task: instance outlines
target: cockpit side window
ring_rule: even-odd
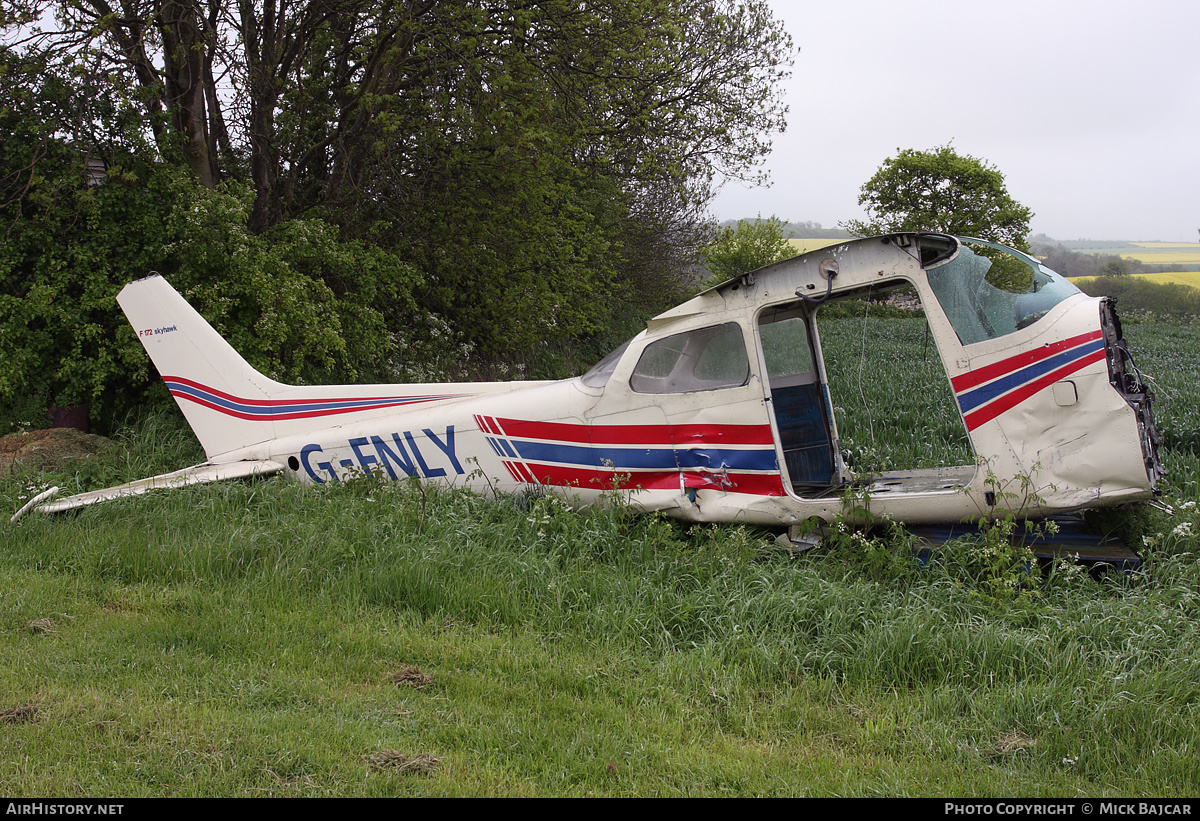
[[[652,343],[643,351],[630,379],[630,386],[635,392],[653,394],[680,393],[736,387],[748,384],[750,369],[742,330],[735,322],[674,335]]]
[[[927,268],[927,277],[932,290],[964,346],[1013,333],[1034,323],[1060,302],[1080,291],[1063,278],[1031,257],[1009,248],[981,240],[963,239],[959,253],[953,259]]]

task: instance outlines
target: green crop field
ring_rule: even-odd
[[[1143,556],[1141,572],[1093,579],[1068,564],[1038,574],[1019,558],[971,541],[950,543],[921,565],[901,532],[852,533],[834,528],[823,545],[799,555],[777,543],[772,531],[741,526],[688,526],[622,508],[575,511],[549,495],[483,499],[462,491],[364,480],[314,488],[273,480],[183,489],[0,526],[0,783],[6,796],[868,796],[1189,797],[1200,793],[1200,371],[1200,328],[1127,323],[1136,363],[1154,381],[1168,469],[1160,505],[1089,516],[1094,527],[1117,532]],[[917,319],[866,317],[824,322],[836,406],[859,459],[881,463],[963,459],[961,425],[929,391],[942,379]],[[0,507],[11,511],[51,481],[74,491],[173,469],[204,458],[174,416],[151,418],[123,432],[116,452],[53,475],[23,470],[0,478]]]

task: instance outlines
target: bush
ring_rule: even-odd
[[[1159,284],[1139,277],[1127,276],[1102,276],[1077,283],[1078,287],[1090,296],[1109,296],[1117,299],[1122,317],[1148,313],[1158,318],[1181,319],[1200,315],[1200,290],[1180,283]]]
[[[291,220],[262,236],[246,228],[251,198],[245,187],[200,188],[183,172],[163,167],[111,168],[104,184],[86,186],[75,159],[64,155],[54,167],[57,175],[35,177],[24,200],[9,204],[4,215],[10,226],[0,259],[0,423],[10,429],[29,413],[27,408],[91,403],[93,419],[103,430],[138,406],[170,401],[154,370],[115,301],[124,283],[154,272],[162,273],[252,365],[272,377],[287,382],[379,380],[400,368],[397,358],[415,305],[411,293],[417,277],[413,269],[388,252],[361,244],[338,242],[337,228],[317,220]]]

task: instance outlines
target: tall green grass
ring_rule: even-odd
[[[1024,580],[1016,595],[998,596],[976,546],[952,543],[921,566],[904,540],[883,535],[848,538],[799,555],[779,546],[770,531],[740,526],[689,526],[623,509],[573,511],[554,497],[527,495],[487,500],[459,490],[362,481],[311,489],[273,480],[190,489],[115,502],[59,517],[32,516],[0,533],[0,785],[8,795],[1193,795],[1200,787],[1197,711],[1200,700],[1200,573],[1197,445],[1200,366],[1187,355],[1200,339],[1196,330],[1138,325],[1128,330],[1140,366],[1157,377],[1170,476],[1163,497],[1176,511],[1109,512],[1144,554],[1142,572],[1095,581],[1068,565]],[[200,458],[182,425],[154,418],[128,433],[123,452],[68,476],[15,476],[0,483],[0,502],[13,510],[42,483],[105,484],[166,470]],[[428,772],[401,771],[383,753],[437,758]],[[424,687],[394,681],[391,675],[413,665],[432,678]]]
[[[938,352],[922,314],[899,317],[875,316],[887,307],[858,302],[866,308],[866,314],[817,320],[841,446],[855,469],[865,472],[974,464],[976,459]]]

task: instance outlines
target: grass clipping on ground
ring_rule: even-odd
[[[56,470],[109,451],[116,447],[112,441],[99,435],[85,433],[71,428],[53,428],[22,433],[10,434],[0,438],[0,475],[7,474],[19,463],[40,470]]]
[[[391,749],[384,749],[367,756],[368,766],[376,772],[391,770],[407,774],[426,774],[432,772],[440,763],[440,759],[427,753],[410,755]]]

